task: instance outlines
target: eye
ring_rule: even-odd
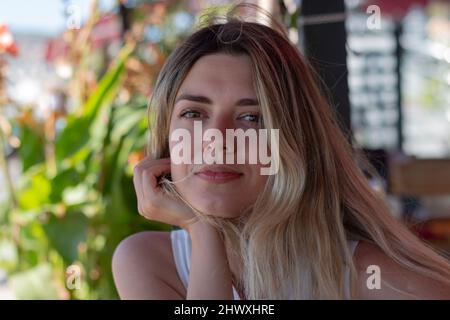
[[[247,121],[258,123],[262,122],[261,121],[261,117],[259,115],[255,114],[246,114],[238,118]]]
[[[202,116],[200,112],[193,110],[186,110],[182,112],[181,112],[179,116],[179,117],[186,118],[198,118]]]

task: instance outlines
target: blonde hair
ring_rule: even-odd
[[[450,266],[447,260],[432,250],[391,214],[383,198],[372,189],[358,165],[353,148],[340,129],[330,106],[319,89],[313,71],[289,40],[281,27],[277,29],[254,22],[241,20],[233,14],[238,11],[236,6],[223,22],[218,23],[214,19],[191,35],[173,51],[160,72],[149,106],[151,125],[149,152],[154,158],[169,157],[169,129],[171,115],[177,92],[193,64],[204,55],[219,53],[235,55],[246,54],[251,58],[254,75],[254,84],[262,112],[265,128],[279,128],[280,167],[278,174],[269,177],[264,189],[253,206],[247,213],[235,219],[227,219],[206,215],[193,208],[199,218],[210,222],[221,230],[227,247],[242,261],[242,273],[237,281],[248,299],[345,299],[345,267],[349,267],[353,293],[357,274],[347,240],[362,240],[376,245],[389,257],[407,269],[450,284]],[[182,198],[172,183],[165,183],[166,190]]]

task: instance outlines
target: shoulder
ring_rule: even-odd
[[[112,268],[114,280],[119,296],[123,299],[182,299],[185,295],[185,289],[178,275],[173,257],[170,232],[158,231],[146,231],[134,234],[122,240],[115,250],[112,261]]]
[[[355,250],[354,257],[354,261],[357,272],[357,292],[356,297],[359,299],[450,299],[450,288],[442,283],[410,270],[402,266],[386,255],[378,246],[361,240]]]

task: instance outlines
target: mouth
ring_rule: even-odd
[[[195,173],[194,175],[203,180],[214,183],[223,183],[239,179],[244,175],[242,173],[227,166],[217,165],[209,165],[205,166]]]

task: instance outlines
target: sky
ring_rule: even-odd
[[[0,22],[6,23],[13,32],[38,33],[53,36],[58,34],[65,29],[68,24],[65,14],[74,17],[74,22],[79,15],[81,22],[88,16],[91,0],[0,0]],[[111,8],[116,4],[117,0],[99,0],[101,9],[107,9]]]

